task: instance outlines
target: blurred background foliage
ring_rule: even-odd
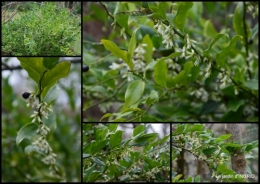
[[[57,154],[57,165],[61,172],[64,178],[55,178],[49,174],[49,166],[44,164],[41,160],[43,158],[39,154],[34,152],[28,156],[23,149],[30,144],[28,139],[23,140],[19,146],[16,145],[16,140],[17,132],[26,124],[33,120],[29,117],[34,113],[32,109],[26,106],[27,102],[22,97],[22,93],[26,91],[35,91],[36,85],[23,69],[13,70],[6,70],[6,66],[12,67],[20,65],[19,61],[15,58],[2,58],[2,117],[1,121],[2,133],[2,182],[40,182],[55,181],[80,182],[81,175],[80,168],[80,161],[81,111],[80,112],[81,94],[81,75],[80,77],[81,69],[80,62],[72,64],[70,72],[67,78],[63,78],[58,81],[57,85],[60,89],[61,93],[59,97],[52,106],[57,126],[53,134],[48,135],[47,139],[55,154]],[[73,58],[60,58],[60,61],[66,60],[70,60]]]

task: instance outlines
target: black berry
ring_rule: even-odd
[[[32,94],[28,92],[24,92],[22,95],[24,99],[26,99]]]
[[[87,66],[83,66],[82,70],[83,72],[87,72],[89,70],[89,66],[85,65]]]

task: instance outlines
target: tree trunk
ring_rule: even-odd
[[[247,173],[246,168],[246,161],[244,153],[240,153],[240,152],[238,153],[231,153],[231,159],[232,169],[238,174],[245,174]],[[237,143],[241,143],[239,144],[242,145],[242,137],[241,128],[239,124],[227,124],[226,123],[225,128],[226,133],[231,134],[232,134],[232,137],[229,138],[228,141],[232,141],[232,140]]]

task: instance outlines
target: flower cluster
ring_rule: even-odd
[[[34,94],[36,93],[31,93],[28,99],[28,103],[27,106],[29,107],[36,108],[36,109],[30,117],[34,119],[32,121],[33,123],[37,121],[38,121],[38,128],[36,132],[36,133],[40,135],[37,140],[35,140],[32,144],[35,150],[45,153],[47,155],[42,160],[45,164],[49,164],[52,165],[56,163],[56,155],[53,151],[51,147],[46,139],[47,134],[50,132],[50,128],[48,128],[42,121],[43,116],[44,118],[48,119],[49,115],[49,112],[53,112],[52,108],[45,102],[44,101],[40,101],[40,102],[37,106],[36,101],[36,97],[38,96]]]
[[[195,88],[192,92],[191,90],[191,93],[189,94],[194,95],[198,98],[201,98],[203,102],[207,102],[208,100],[209,95],[208,92],[203,88],[201,87],[198,89]]]
[[[146,54],[145,46],[146,48],[147,44],[139,44],[137,48],[136,48],[134,52],[135,54],[133,58],[137,58],[135,59],[133,59],[134,69],[137,70],[143,70],[145,66],[145,63],[143,62],[145,58],[144,57],[145,52]]]
[[[222,79],[220,81],[221,83],[220,88],[224,88],[230,81],[231,83],[231,80],[227,74],[225,74],[219,73],[218,78]]]
[[[31,121],[34,122],[37,120],[39,121],[37,122],[41,122],[41,116],[46,117],[44,118],[48,119],[49,112],[53,112],[52,108],[50,108],[46,102],[41,102],[37,107],[37,111],[34,111],[33,115],[29,116],[34,119]]]
[[[173,41],[175,33],[174,32],[172,25],[169,24],[168,26],[163,23],[161,22],[163,21],[158,20],[157,24],[154,27],[161,36],[162,34],[163,40],[162,44],[166,44],[166,49],[171,49],[174,45]]]
[[[30,106],[33,108],[36,107],[36,97],[35,93],[31,93],[28,99],[27,107],[31,107]]]
[[[211,62],[209,62],[205,69],[206,74],[205,75],[206,79],[207,78],[210,76],[211,72]]]

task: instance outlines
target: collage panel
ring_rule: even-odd
[[[2,158],[1,167],[1,182],[81,182],[81,65],[82,61],[81,57],[1,57],[1,70],[2,68],[1,79],[2,88],[1,93],[1,106],[2,110],[1,117],[1,140],[2,144],[1,151]]]
[[[185,182],[212,183],[221,182],[225,183],[229,182],[244,183],[256,183],[260,180],[258,176],[259,170],[259,152],[258,148],[259,136],[259,131],[258,124],[232,123],[218,124],[220,123],[173,123],[172,128],[171,143],[172,183]]]
[[[81,56],[81,1],[59,1],[55,2],[49,1],[27,1],[23,2],[15,1],[3,1],[1,7],[2,12],[1,21],[1,44],[1,55],[4,56]]]
[[[83,123],[82,143],[83,142],[82,154],[83,164],[82,162],[83,183],[104,182],[114,182],[137,183],[157,182],[162,183],[170,183],[170,124],[156,123]]]

